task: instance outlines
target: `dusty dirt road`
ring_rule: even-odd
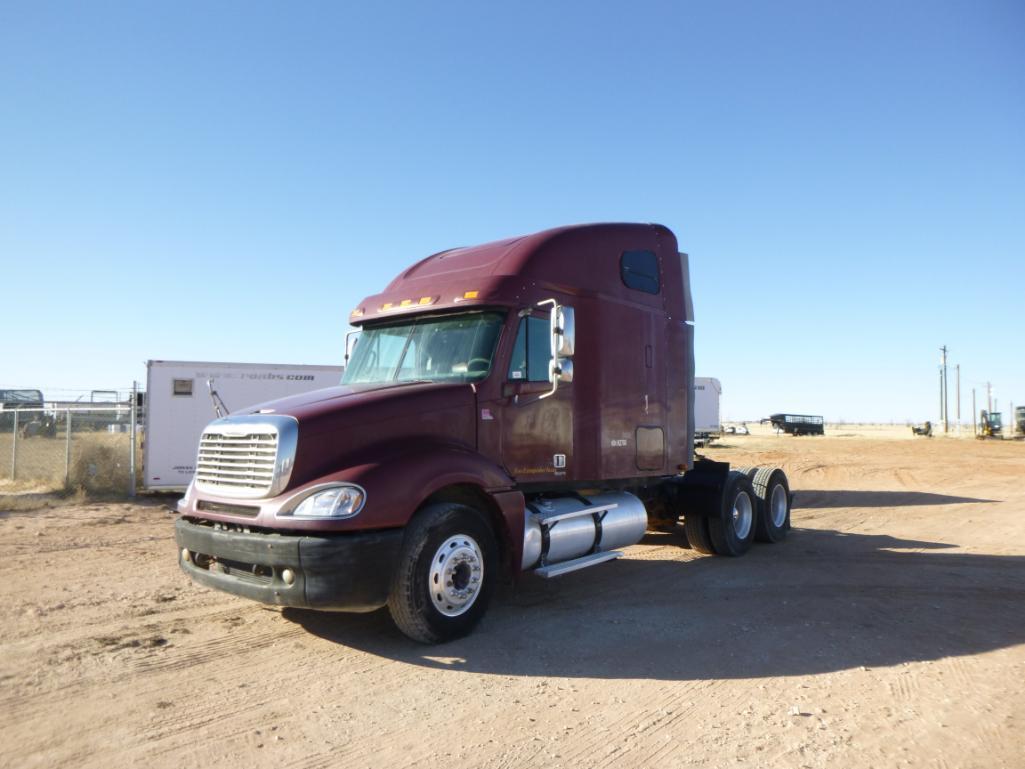
[[[383,615],[325,615],[268,609],[191,585],[176,567],[171,515],[161,502],[72,504],[28,511],[0,501],[0,578],[4,598],[0,628],[0,765],[7,767],[526,767],[684,767],[1025,767],[1025,444],[835,432],[824,438],[737,436],[707,454],[739,463],[781,463],[797,493],[792,536],[780,546],[759,545],[739,561],[698,555],[676,534],[652,534],[620,561],[549,582],[531,578],[499,595],[475,636],[440,647],[419,647],[400,635]]]

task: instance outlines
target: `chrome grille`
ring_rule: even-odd
[[[196,466],[195,484],[197,489],[221,496],[234,497],[262,497],[273,496],[281,490],[289,477],[295,450],[295,421],[278,417],[239,417],[222,418],[210,424],[201,435]]]

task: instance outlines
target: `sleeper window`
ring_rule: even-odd
[[[636,251],[624,251],[621,257],[621,276],[624,283],[629,288],[651,294],[658,294],[660,290],[660,282],[658,258],[654,252],[646,250],[638,250]]]

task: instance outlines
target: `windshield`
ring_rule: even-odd
[[[341,382],[346,385],[413,381],[480,381],[489,373],[503,318],[500,313],[474,313],[454,316],[413,319],[392,325],[369,328],[361,333]]]

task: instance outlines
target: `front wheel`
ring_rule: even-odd
[[[479,621],[486,610],[495,581],[497,562],[497,547],[491,527],[476,511],[464,505],[443,503],[426,507],[417,514],[407,528],[399,561],[389,595],[388,608],[394,622],[401,631],[414,640],[425,643],[439,643],[467,635]]]

